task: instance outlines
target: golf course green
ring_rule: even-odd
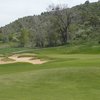
[[[84,49],[81,49],[85,46],[82,46],[80,50],[79,47],[74,48],[76,47],[70,48],[72,47],[66,48],[68,47],[58,47],[54,48],[38,49],[34,50],[30,49],[23,49],[11,48],[1,49],[0,51],[0,55],[4,56],[8,56],[11,54],[17,53],[22,54],[24,51],[24,54],[28,52],[31,54],[36,54],[37,58],[40,58],[49,61],[43,64],[37,64],[39,65],[28,63],[20,62],[9,64],[0,64],[0,100],[100,100],[100,51],[100,47],[88,47]]]

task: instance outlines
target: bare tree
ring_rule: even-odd
[[[62,44],[66,44],[68,41],[69,29],[68,31],[71,21],[71,13],[67,6],[65,5],[58,5],[56,6],[53,5],[49,6],[51,10],[53,15],[53,19],[52,23],[54,24],[54,28],[56,28],[56,30],[60,35]]]

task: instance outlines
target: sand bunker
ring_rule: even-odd
[[[28,58],[28,56],[20,55],[13,55],[8,57],[9,60],[7,61],[1,60],[4,58],[0,58],[0,64],[6,64],[20,62],[25,62],[35,64],[42,64],[48,62],[40,59],[35,58],[33,54],[33,56],[29,56]]]

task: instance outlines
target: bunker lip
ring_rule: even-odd
[[[8,59],[11,59],[13,61],[5,61],[1,60],[4,58],[2,56],[0,59],[0,64],[6,64],[20,62],[25,62],[33,64],[42,64],[47,62],[47,61],[39,59],[34,57],[34,54],[32,58],[32,56],[27,57],[29,56],[24,57],[26,56],[16,54],[16,55],[9,56]],[[21,56],[23,57],[20,57]]]

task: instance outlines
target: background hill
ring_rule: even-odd
[[[52,10],[51,10],[47,12],[41,13],[41,15],[28,16],[23,18],[21,18],[5,26],[0,28],[0,44],[5,43],[9,44],[8,43],[12,46],[17,47],[33,47],[31,48],[38,47],[50,47],[67,44],[81,44],[85,43],[96,44],[100,44],[100,2],[90,3],[87,0],[84,4],[80,5],[70,8],[64,7],[62,10],[60,6],[56,6],[56,7],[51,6]],[[57,10],[57,7],[59,8]]]

